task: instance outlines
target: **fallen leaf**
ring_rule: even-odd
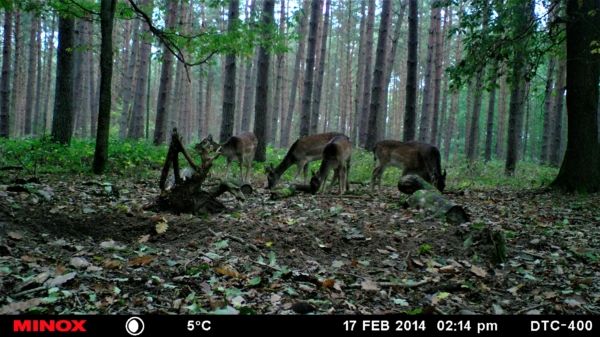
[[[148,234],[144,235],[143,235],[138,239],[138,243],[144,243],[148,241],[150,237],[150,235]]]
[[[123,264],[121,261],[113,259],[107,259],[103,261],[103,267],[107,269],[121,269],[123,265]]]
[[[367,279],[361,282],[361,287],[363,290],[370,291],[379,291],[379,285],[375,282],[369,279]]]
[[[71,280],[76,277],[77,273],[76,272],[72,272],[70,273],[58,276],[46,282],[46,284],[45,284],[48,288],[55,287],[59,286]]]
[[[22,240],[24,238],[24,234],[20,232],[14,231],[9,231],[7,234],[9,238],[13,239],[14,240]]]
[[[456,267],[453,265],[447,265],[440,268],[438,269],[439,273],[455,273],[456,271]]]
[[[90,266],[90,261],[89,263],[86,259],[79,257],[72,257],[69,264],[76,268],[81,269]]]
[[[113,240],[108,240],[110,241],[105,241],[100,243],[100,247],[104,249],[118,250],[122,250],[126,249],[126,246],[122,245],[120,245],[116,242]]]
[[[322,282],[322,286],[325,288],[332,288],[335,284],[335,279],[326,279]]]
[[[470,271],[474,274],[479,277],[484,278],[487,276],[487,272],[482,268],[474,265],[472,267],[471,265]]]
[[[128,261],[128,264],[131,266],[144,266],[150,264],[155,258],[154,256],[148,255],[142,255],[144,256],[140,256],[133,258]]]
[[[234,278],[242,278],[242,275],[238,272],[232,267],[227,265],[223,266],[215,267],[215,272],[216,272],[221,275],[228,276]]]
[[[168,228],[168,225],[166,221],[167,220],[159,222],[155,225],[155,229],[156,233],[161,234],[165,233],[166,232]]]
[[[34,298],[24,301],[18,302],[14,302],[0,307],[0,314],[4,315],[11,314],[19,314],[24,312],[31,308],[32,308],[44,302],[42,298]]]

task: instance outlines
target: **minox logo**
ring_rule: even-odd
[[[13,320],[13,332],[58,332],[62,333],[79,332],[85,332],[87,331],[85,327],[86,320],[73,320],[63,319],[59,320],[47,319],[26,319],[22,320]]]

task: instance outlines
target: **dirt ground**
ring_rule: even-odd
[[[472,217],[471,223],[459,226],[449,224],[422,211],[403,207],[403,198],[395,188],[387,187],[372,195],[366,187],[354,186],[352,194],[340,197],[333,192],[315,196],[304,194],[273,202],[264,187],[264,177],[254,176],[255,193],[242,203],[227,194],[220,198],[229,208],[221,214],[199,216],[156,213],[142,210],[158,195],[157,179],[138,180],[118,178],[102,180],[85,176],[64,177],[45,175],[36,183],[16,184],[8,175],[0,179],[0,313],[209,313],[276,314],[313,313],[323,314],[420,313],[464,314],[475,313],[504,314],[600,314],[600,195],[565,195],[539,190],[514,191],[501,188],[483,191],[449,189],[446,197],[465,208]],[[506,235],[508,260],[502,264],[492,260],[488,246],[467,234],[487,226],[500,226]]]

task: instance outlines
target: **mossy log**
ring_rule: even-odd
[[[312,193],[311,190],[310,185],[296,184],[292,184],[294,185],[289,185],[282,187],[275,188],[270,191],[270,200],[278,200],[287,198],[295,195],[299,192],[308,193]]]
[[[416,208],[423,209],[428,213],[434,216],[442,217],[448,222],[454,224],[461,224],[469,221],[469,217],[463,207],[458,205],[447,199],[432,185],[420,177],[415,175],[406,175],[399,180],[398,188],[402,193],[412,194],[406,201],[408,206]]]

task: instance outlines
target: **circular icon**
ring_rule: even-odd
[[[131,317],[126,321],[125,328],[127,332],[128,333],[133,336],[137,336],[141,334],[144,330],[144,323],[142,319],[138,317]]]

